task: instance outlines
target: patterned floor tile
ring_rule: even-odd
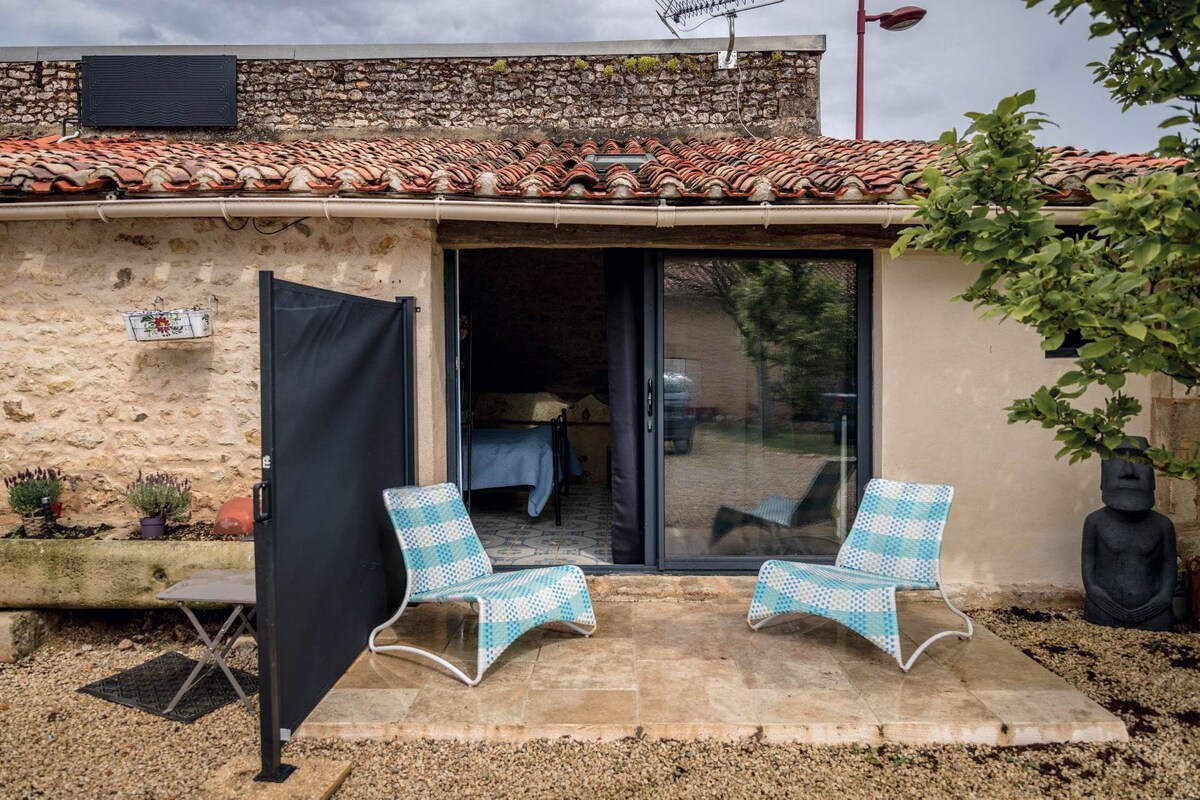
[[[532,565],[565,564],[602,565],[611,564],[612,497],[606,486],[578,485],[572,487],[570,494],[562,498],[563,526],[555,525],[552,503],[548,505],[539,518],[531,519],[525,512],[524,493],[513,493],[509,503],[502,497],[491,497],[472,508],[471,517],[481,541],[495,565]]]

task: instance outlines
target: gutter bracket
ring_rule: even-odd
[[[435,212],[434,217],[435,223],[440,225],[441,217],[441,205],[444,201],[443,195],[435,195],[434,202],[434,208]]]
[[[895,204],[888,203],[888,213],[886,218],[881,227],[884,229],[888,229],[891,225],[893,213],[895,208]]]
[[[100,220],[105,223],[109,223],[110,221],[108,217],[105,214],[101,204],[97,203],[95,207],[97,213]]]
[[[657,207],[655,228],[675,228],[675,209],[664,202]]]
[[[771,212],[771,203],[764,201],[760,205],[763,210],[763,219],[762,223],[764,230],[769,228]]]
[[[560,212],[561,204],[557,202],[553,203],[553,224],[556,229],[559,227],[560,221]]]

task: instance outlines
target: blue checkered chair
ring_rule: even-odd
[[[932,642],[948,636],[970,639],[974,634],[971,620],[951,604],[940,581],[940,559],[942,535],[953,497],[953,487],[873,479],[868,484],[852,528],[833,566],[771,560],[761,566],[747,620],[756,631],[782,614],[805,613],[826,617],[849,627],[895,658],[905,673]],[[966,630],[942,631],[924,641],[906,661],[902,658],[896,599],[896,591],[938,589],[950,610],[966,623]]]
[[[371,632],[368,644],[371,652],[405,652],[434,661],[470,686],[478,684],[487,668],[522,634],[545,623],[559,621],[587,637],[595,630],[596,621],[583,573],[577,566],[559,566],[493,574],[491,562],[477,536],[457,487],[450,483],[424,487],[401,487],[384,490],[384,501],[396,531],[407,572],[405,596],[394,615]],[[478,608],[477,672],[473,678],[437,654],[407,645],[377,645],[376,636],[399,620],[409,603],[467,602]]]

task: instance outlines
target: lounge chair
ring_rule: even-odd
[[[929,644],[948,636],[970,639],[974,634],[971,620],[951,604],[940,581],[940,558],[942,535],[953,497],[952,486],[898,482],[873,478],[868,484],[852,528],[833,566],[770,560],[761,567],[747,619],[755,631],[782,615],[797,613],[813,614],[833,619],[860,634],[893,657],[906,673]],[[966,630],[942,631],[925,640],[906,661],[902,657],[896,605],[896,591],[938,589],[948,608],[966,624]]]
[[[426,487],[403,487],[384,490],[384,499],[398,538],[407,573],[404,599],[393,616],[371,632],[368,643],[371,652],[405,652],[435,661],[469,686],[477,685],[488,668],[522,633],[555,620],[588,637],[595,630],[596,620],[582,571],[576,566],[558,566],[493,574],[492,565],[476,534],[456,485],[448,483]],[[478,608],[478,651],[475,677],[468,677],[462,670],[435,653],[407,645],[376,645],[376,637],[398,620],[410,603],[447,603],[460,601],[470,603]]]
[[[733,530],[745,525],[752,525],[778,535],[786,533],[798,527],[831,519],[833,506],[840,486],[840,462],[827,460],[811,479],[798,500],[791,500],[773,494],[754,507],[747,509],[730,506],[721,506],[714,518],[711,535],[711,544],[715,545]]]

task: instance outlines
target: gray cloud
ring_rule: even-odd
[[[1158,109],[1137,109],[1124,114],[1092,80],[1088,62],[1106,57],[1106,43],[1088,40],[1086,20],[1081,17],[1060,25],[1041,9],[1027,10],[1021,0],[922,0],[929,13],[923,23],[908,31],[892,34],[872,25],[866,37],[866,136],[873,138],[933,138],[949,127],[964,127],[963,111],[991,109],[1000,97],[1031,87],[1038,88],[1038,106],[1059,124],[1042,135],[1041,142],[1120,151],[1141,151],[1153,147],[1160,135],[1156,123],[1167,115]],[[652,0],[208,0],[0,0],[0,45],[172,44],[329,44],[338,43],[560,41],[660,38],[668,34],[655,15]],[[855,64],[855,3],[851,0],[789,0],[783,4],[744,13],[736,22],[739,36],[826,33],[829,47],[821,65],[823,132],[835,136],[853,136]],[[689,36],[723,36],[725,23],[715,20]]]

